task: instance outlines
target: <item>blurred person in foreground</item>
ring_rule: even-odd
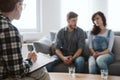
[[[36,71],[30,73],[29,70],[30,68],[37,59],[37,56],[35,52],[32,52],[28,53],[28,57],[23,62],[22,52],[21,54],[21,49],[22,45],[19,32],[16,27],[12,24],[12,22],[15,18],[17,21],[20,17],[23,9],[24,4],[23,1],[25,0],[0,0],[0,80],[50,80],[49,76],[47,72],[45,72],[44,68],[36,70]]]

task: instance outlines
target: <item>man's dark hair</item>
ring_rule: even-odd
[[[69,12],[67,15],[67,19],[75,18],[78,17],[78,16],[79,15],[74,12]]]
[[[22,0],[0,0],[0,11],[3,12],[9,12],[14,10],[16,3],[24,1]]]

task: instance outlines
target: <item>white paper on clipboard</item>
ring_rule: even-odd
[[[37,61],[34,63],[33,64],[30,69],[30,72],[32,72],[38,69],[43,67],[48,64],[56,60],[55,59],[55,58],[50,56],[43,53],[37,53]]]

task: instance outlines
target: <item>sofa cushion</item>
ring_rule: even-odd
[[[120,61],[117,61],[115,62],[110,65],[109,66],[109,74],[112,75],[119,75],[120,77],[120,68],[119,70],[120,66]]]
[[[50,36],[45,36],[47,37],[44,37],[38,41],[33,42],[36,52],[41,52],[47,54],[51,54],[50,45],[51,47],[51,41],[49,37]]]
[[[68,72],[68,66],[67,66],[62,63],[59,63],[61,64],[57,64],[54,68],[53,71],[56,72]]]
[[[115,58],[116,62],[118,60],[120,60],[120,36],[115,36],[115,38],[113,48],[113,53],[115,54]]]

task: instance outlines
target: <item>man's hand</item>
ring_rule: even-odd
[[[65,56],[63,60],[64,64],[69,65],[71,64],[73,60],[72,56]]]
[[[32,58],[31,59],[34,63],[37,59],[37,56],[35,52],[31,52],[29,53],[28,54],[28,58]]]

